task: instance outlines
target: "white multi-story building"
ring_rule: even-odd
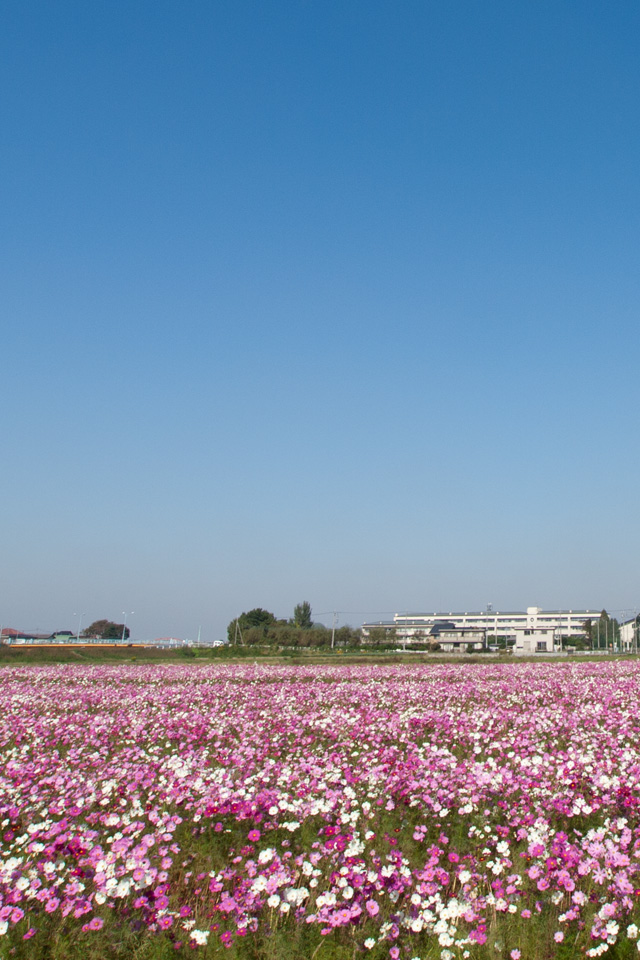
[[[499,637],[515,642],[516,630],[550,630],[557,639],[563,638],[570,639],[585,635],[584,621],[598,618],[601,611],[589,610],[559,610],[545,611],[538,607],[529,607],[524,611],[494,611],[490,609],[480,612],[396,613],[392,621],[371,622],[362,625],[362,632],[365,643],[373,630],[382,628],[386,632],[394,631],[397,638],[404,642],[418,641],[429,636],[434,626],[462,629],[476,628],[485,630],[488,642]]]
[[[638,652],[640,645],[640,639],[638,625],[636,617],[634,617],[621,623],[619,630],[619,635],[621,650],[625,652]]]

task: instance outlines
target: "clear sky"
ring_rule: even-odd
[[[578,607],[640,608],[638,489],[639,332],[640,8],[635,2],[477,0],[270,0],[169,0],[101,2],[9,0],[0,33],[1,382],[0,623],[27,629],[65,628],[128,611],[134,635],[220,638],[233,615],[259,605],[287,617],[301,599],[354,625],[398,611]]]

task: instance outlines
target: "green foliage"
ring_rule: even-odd
[[[397,634],[395,628],[390,629],[386,629],[383,627],[375,627],[370,630],[369,637],[370,643],[379,647],[383,645],[396,645],[397,641]]]
[[[266,627],[259,627],[255,626],[247,629],[243,632],[242,640],[245,645],[261,645],[268,641],[268,632]]]
[[[240,619],[245,618],[246,627],[264,627],[276,622],[274,614],[262,608],[255,608],[244,614],[242,614]]]
[[[127,640],[130,635],[130,631],[128,627],[124,627],[124,624],[120,624],[104,619],[93,621],[82,633],[82,638],[103,639],[121,639],[124,631],[124,636]]]
[[[295,605],[294,612],[293,622],[296,627],[303,629],[310,629],[312,626],[312,612],[310,603],[307,600]]]
[[[605,609],[603,609],[599,618],[590,622],[590,629],[589,636],[592,644],[595,649],[608,649],[618,644],[620,633],[620,626],[617,619],[610,617]]]
[[[335,631],[335,643],[337,644],[346,645],[352,642],[355,637],[356,631],[353,631],[351,627],[345,625]]]
[[[229,623],[227,630],[228,639],[230,643],[246,642],[244,634],[254,627],[255,628],[262,630],[262,637],[268,626],[277,622],[274,614],[262,608],[255,608],[247,612],[244,612]]]
[[[311,620],[311,605],[306,601],[296,606],[296,612],[303,624],[296,623],[295,618],[291,621],[279,620],[271,613],[260,608],[242,614],[230,622],[227,629],[230,648],[236,650],[246,647],[266,646],[279,650],[326,647],[331,645],[332,632],[321,624],[314,624]],[[334,645],[345,647],[358,647],[361,641],[360,631],[344,626],[335,631]]]

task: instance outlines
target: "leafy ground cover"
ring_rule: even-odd
[[[600,663],[310,666],[175,664],[16,666],[3,668],[0,697],[0,959],[57,960],[194,956],[252,960],[285,957],[325,960],[546,958],[638,956],[640,916],[640,680],[635,662]]]

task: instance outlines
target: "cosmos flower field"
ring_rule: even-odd
[[[7,667],[0,674],[0,959],[202,957],[412,960],[503,957],[510,960],[582,956],[637,957],[640,920],[640,669],[635,662],[362,666],[155,665]]]

